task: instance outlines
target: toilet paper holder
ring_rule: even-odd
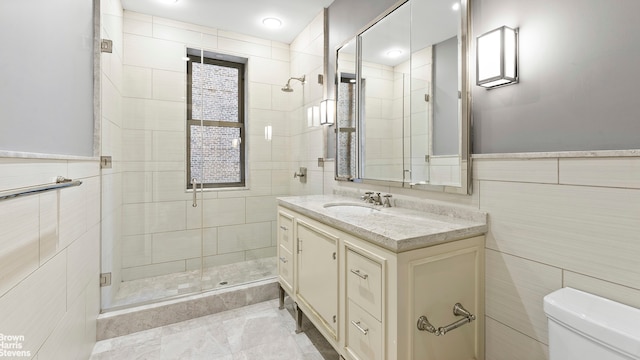
[[[445,326],[437,328],[430,323],[427,317],[423,315],[418,318],[417,325],[418,330],[422,331],[426,331],[433,334],[437,336],[443,336],[448,332],[458,328],[476,319],[476,316],[472,314],[467,310],[460,303],[456,303],[453,308],[453,314],[456,316],[463,316],[464,318]]]

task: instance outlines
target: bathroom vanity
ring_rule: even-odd
[[[486,214],[464,209],[407,201],[404,206],[388,208],[365,203],[355,198],[332,195],[315,195],[279,198],[278,211],[278,268],[282,306],[285,292],[295,301],[298,331],[304,331],[301,327],[301,313],[305,314],[324,336],[345,359],[370,360],[420,359],[425,360],[484,359],[484,305],[483,301],[484,235],[487,229]]]

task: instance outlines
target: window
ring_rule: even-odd
[[[233,59],[239,61],[229,61],[232,57],[205,52],[203,57],[200,50],[188,49],[187,76],[187,151],[188,157],[187,188],[192,188],[191,179],[195,179],[206,188],[245,187],[245,126],[244,111],[245,65],[242,59]]]

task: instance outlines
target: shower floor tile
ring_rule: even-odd
[[[303,321],[304,332],[296,335],[292,302],[288,299],[285,310],[278,310],[278,300],[273,300],[161,327],[98,342],[94,347],[90,360],[187,359],[228,360],[307,360],[338,359],[338,355],[307,319]]]
[[[198,293],[202,290],[208,290],[224,288],[274,277],[277,275],[277,265],[275,256],[213,267],[206,268],[202,271],[198,270],[177,273],[141,279],[122,282],[111,307],[118,307],[155,301],[178,295]]]

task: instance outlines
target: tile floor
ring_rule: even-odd
[[[189,294],[209,290],[233,286],[277,276],[277,265],[275,257],[264,258],[206,268],[202,271],[196,270],[122,282],[118,292],[110,307],[112,308],[144,303],[184,294]]]
[[[278,310],[278,299],[265,302],[140,332],[98,342],[95,346],[90,360],[160,360],[197,359],[216,360],[320,360],[327,359],[336,360],[340,357],[306,318],[304,322],[305,333],[296,334],[292,303],[288,300],[285,310]]]

